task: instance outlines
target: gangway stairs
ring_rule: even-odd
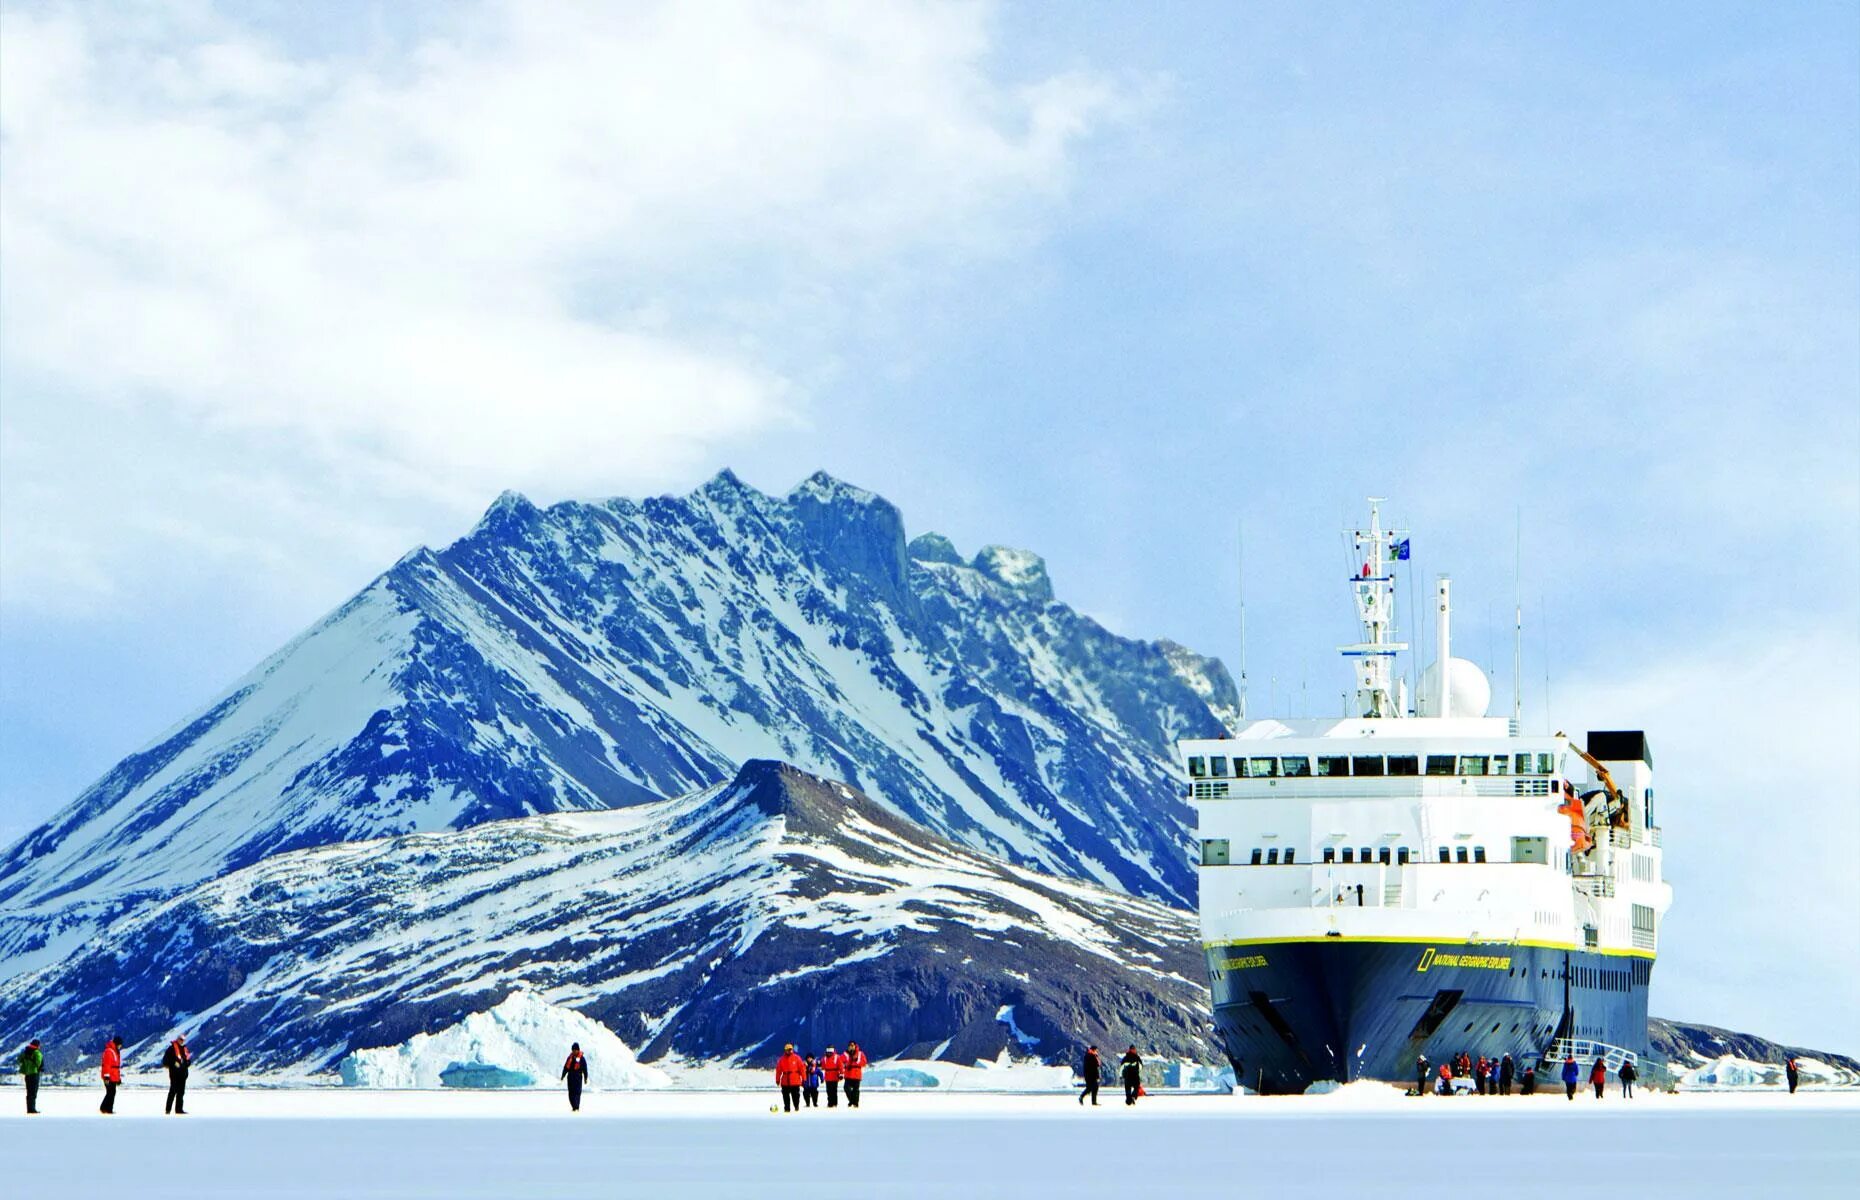
[[[1557,1038],[1545,1051],[1540,1061],[1540,1069],[1558,1067],[1567,1059],[1573,1057],[1584,1070],[1584,1078],[1597,1056],[1601,1057],[1610,1075],[1616,1074],[1624,1063],[1634,1063],[1638,1072],[1638,1054],[1625,1048],[1587,1039]]]

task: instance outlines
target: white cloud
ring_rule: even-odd
[[[445,531],[505,485],[553,496],[668,486],[721,445],[805,416],[806,397],[788,380],[820,369],[841,310],[909,289],[912,273],[1017,251],[1065,195],[1072,149],[1121,104],[1111,86],[1081,73],[1015,83],[991,75],[989,11],[956,5],[510,5],[440,8],[406,44],[309,57],[209,8],[7,12],[0,42],[0,213],[4,462],[6,603],[61,606],[135,580],[149,553],[236,557],[267,546],[293,559],[334,552],[345,576],[390,536]]]

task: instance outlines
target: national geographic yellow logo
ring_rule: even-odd
[[[1438,952],[1436,948],[1429,947],[1423,951],[1416,969],[1418,973],[1424,973],[1434,966],[1511,971],[1511,958],[1506,956],[1464,955]]]
[[[1224,964],[1226,969],[1238,969],[1263,968],[1267,966],[1267,959],[1262,954],[1244,957],[1229,957]]]

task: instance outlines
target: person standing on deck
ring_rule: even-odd
[[[1125,1094],[1125,1102],[1127,1106],[1134,1106],[1137,1102],[1141,1089],[1141,1070],[1142,1060],[1135,1046],[1131,1045],[1121,1060],[1121,1077]]]
[[[848,1053],[842,1056],[845,1080],[846,1096],[849,1108],[858,1108],[863,1071],[868,1064],[868,1059],[856,1041],[849,1041]]]
[[[188,1074],[191,1066],[191,1054],[182,1035],[177,1034],[176,1038],[163,1050],[162,1065],[169,1077],[169,1087],[164,1107],[164,1114],[185,1115],[184,1098]]]
[[[36,1101],[39,1083],[39,1077],[43,1069],[43,1056],[38,1039],[32,1039],[22,1051],[17,1060],[17,1066],[25,1088],[27,1114],[32,1115],[37,1114]]]
[[[1566,1089],[1566,1099],[1573,1100],[1578,1085],[1581,1077],[1581,1073],[1574,1057],[1571,1055],[1566,1057],[1561,1073],[1561,1077]]]
[[[589,1076],[589,1066],[587,1060],[577,1042],[571,1044],[571,1049],[565,1061],[560,1078],[567,1081],[567,1092],[572,1112],[578,1112],[583,1088]]]
[[[121,1069],[121,1039],[113,1034],[107,1041],[102,1053],[100,1073],[104,1086],[104,1097],[99,1110],[102,1114],[113,1114],[115,1097],[122,1078]]]
[[[1097,1106],[1102,1071],[1102,1067],[1097,1047],[1093,1045],[1088,1047],[1085,1053],[1081,1070],[1085,1082],[1079,1100],[1081,1107],[1089,1099],[1092,1106]]]

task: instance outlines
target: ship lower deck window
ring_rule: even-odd
[[[1226,756],[1211,756],[1210,761],[1210,773],[1217,778],[1225,778],[1228,774],[1228,761]]]
[[[1378,852],[1378,862],[1383,865],[1388,865],[1391,861],[1391,849],[1388,847],[1381,847]]]
[[[1456,862],[1460,864],[1464,864],[1468,862],[1468,851],[1466,847],[1462,846],[1456,849]]]
[[[1384,774],[1383,758],[1379,755],[1372,756],[1354,756],[1352,760],[1353,774],[1360,777],[1365,776],[1379,777]]]
[[[1250,865],[1261,865],[1262,861],[1262,849],[1255,848],[1251,850]]]
[[[1371,863],[1373,860],[1371,847],[1362,847],[1360,851],[1360,861],[1365,864]]]
[[[1322,861],[1325,863],[1334,863],[1336,858],[1336,850],[1332,847],[1325,847],[1322,852]]]
[[[1482,864],[1486,862],[1486,849],[1482,846],[1476,846],[1474,849],[1473,862]]]
[[[1317,775],[1321,777],[1336,776],[1347,776],[1351,773],[1349,769],[1350,761],[1347,757],[1318,757],[1317,762]]]
[[[1410,850],[1405,847],[1398,849],[1397,860],[1399,865],[1408,865],[1410,862]]]
[[[1411,755],[1391,755],[1386,758],[1387,775],[1392,776],[1406,776],[1410,777],[1419,775],[1419,761],[1417,756]]]
[[[1279,851],[1276,847],[1268,850],[1267,855],[1267,865],[1278,865],[1279,861]]]
[[[1294,864],[1295,860],[1295,849],[1288,847],[1284,853],[1284,863],[1288,865]]]
[[[1455,764],[1455,756],[1447,755],[1428,755],[1426,761],[1426,774],[1430,776],[1450,776],[1454,774]]]
[[[1311,773],[1311,763],[1309,758],[1304,756],[1286,756],[1281,759],[1282,774],[1287,777],[1309,777]]]
[[[1470,776],[1485,776],[1488,772],[1488,757],[1481,755],[1460,756],[1460,774]]]
[[[1449,848],[1443,846],[1439,848],[1439,861],[1442,863],[1451,863],[1451,856]]]
[[[1346,864],[1351,864],[1355,861],[1353,848],[1345,847],[1342,851],[1342,862]]]

